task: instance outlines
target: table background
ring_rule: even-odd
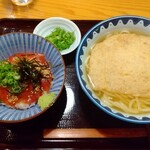
[[[39,18],[41,19],[50,17],[54,16],[58,16],[65,17],[69,19],[82,20],[103,20],[113,16],[126,15],[135,15],[147,17],[150,17],[150,1],[148,0],[97,0],[93,0],[89,1],[85,0],[33,0],[34,2],[29,5],[24,7],[16,6],[12,4],[11,0],[0,0],[0,18]]]

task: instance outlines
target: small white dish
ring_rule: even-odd
[[[73,43],[68,49],[62,50],[59,52],[63,55],[69,54],[70,53],[75,50],[78,46],[80,42],[81,38],[81,33],[77,25],[72,21],[68,19],[60,17],[50,17],[52,18],[48,18],[40,22],[35,28],[33,32],[33,34],[36,34],[45,38],[47,36],[57,27],[59,27],[65,30],[70,32],[74,32],[75,37],[75,41]]]

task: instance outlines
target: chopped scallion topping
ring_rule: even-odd
[[[13,65],[6,61],[1,61],[0,64],[0,86],[5,87],[9,87],[10,91],[13,93],[17,93],[21,92],[22,88],[20,84],[19,83],[20,76],[18,72],[16,70]]]
[[[75,37],[74,32],[70,32],[63,29],[59,27],[56,27],[52,32],[51,34],[45,37],[45,38],[53,44],[57,49],[61,51],[62,50],[68,49],[73,43],[75,41]]]

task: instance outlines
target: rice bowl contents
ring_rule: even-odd
[[[116,110],[119,112],[129,114],[150,114],[150,72],[149,68],[150,64],[150,37],[148,36],[132,33],[116,33],[118,34],[113,34],[105,38],[101,41],[95,44],[95,45],[90,51],[89,57],[87,59],[86,69],[91,88],[92,88],[95,93],[104,104],[112,109]]]
[[[9,107],[17,109],[25,109],[30,107],[36,104],[39,98],[43,93],[48,92],[51,86],[53,78],[53,76],[51,72],[51,69],[43,54],[35,53],[17,53],[4,60],[0,62],[0,79],[1,77],[0,86],[0,99],[1,103]]]

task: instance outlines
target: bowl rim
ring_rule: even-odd
[[[54,21],[54,22],[58,20],[59,20],[63,23],[61,24],[65,23],[66,25],[66,23],[70,25],[70,26],[74,28],[74,32],[75,30],[77,34],[76,33],[76,37],[75,41],[76,39],[76,44],[73,44],[75,45],[71,48],[70,48],[60,51],[61,55],[65,55],[70,53],[74,51],[79,45],[81,40],[81,32],[78,26],[71,20],[66,18],[60,17],[50,17],[48,18],[47,18],[38,23],[35,27],[33,31],[33,34],[37,34],[38,36],[38,28],[42,26],[47,22],[49,22],[49,24]],[[40,36],[42,36],[41,34]]]
[[[75,64],[77,77],[79,82],[82,89],[85,93],[89,100],[95,104],[99,109],[103,111],[107,114],[113,117],[121,120],[126,122],[140,124],[150,124],[150,119],[148,120],[136,119],[129,118],[133,116],[126,117],[124,116],[120,113],[119,112],[115,113],[110,110],[106,109],[99,101],[98,103],[98,99],[95,99],[89,92],[89,91],[84,84],[80,74],[80,66],[82,65],[79,65],[80,55],[81,50],[83,53],[82,48],[83,43],[87,40],[86,39],[91,32],[92,34],[94,30],[95,31],[96,28],[101,26],[107,22],[110,22],[116,19],[116,20],[123,19],[138,19],[142,20],[149,21],[149,25],[150,23],[150,18],[142,17],[144,16],[127,15],[123,15],[121,16],[117,16],[109,18],[105,20],[101,21],[100,22],[96,24],[87,31],[81,40],[80,44],[79,45],[76,53]],[[134,116],[132,117],[134,118]],[[119,115],[120,114],[122,115]]]
[[[25,118],[24,118],[20,120],[0,120],[0,123],[9,124],[20,123],[32,120],[43,114],[49,109],[53,106],[53,104],[57,101],[61,94],[64,88],[64,85],[66,77],[66,67],[64,59],[60,52],[57,48],[53,46],[58,53],[61,59],[63,66],[64,73],[62,85],[58,94],[51,105],[43,110],[42,109],[39,113],[35,114],[32,116]],[[12,33],[7,33],[0,35],[0,38],[4,36],[10,35],[13,34],[28,34],[39,37],[44,40],[48,43],[48,44],[53,45],[41,36],[39,36],[39,35],[28,32],[10,32]]]

